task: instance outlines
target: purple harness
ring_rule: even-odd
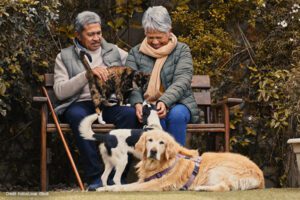
[[[184,186],[181,186],[183,187],[179,190],[187,190],[193,182],[195,178],[199,171],[199,167],[202,159],[199,155],[197,158],[193,158],[181,155],[179,155],[180,157],[191,160],[195,162],[195,164],[192,174]]]
[[[153,179],[160,178],[164,175],[168,173],[175,165],[177,162],[179,157],[177,155],[175,162],[169,167],[160,172],[157,173],[149,177],[144,179],[145,182],[147,182]]]
[[[157,173],[149,177],[144,179],[145,182],[147,182],[153,179],[155,179],[160,178],[166,174],[175,166],[178,161],[179,158],[182,158],[191,160],[195,162],[195,165],[192,174],[188,180],[185,184],[180,190],[187,190],[193,182],[195,178],[199,171],[199,167],[202,159],[199,155],[197,158],[193,158],[189,157],[179,154],[178,154],[174,163],[169,167],[160,172]]]

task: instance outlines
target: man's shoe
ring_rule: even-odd
[[[101,181],[100,177],[98,177],[96,178],[90,182],[87,188],[87,191],[96,191],[97,188],[102,187],[103,187],[102,181]]]
[[[121,183],[122,185],[127,184],[126,178],[122,177],[121,179]]]
[[[114,179],[109,178],[107,182],[107,185],[111,186],[109,185],[115,185],[114,181],[112,180]]]

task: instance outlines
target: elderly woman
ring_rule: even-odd
[[[149,84],[146,91],[136,90],[133,91],[130,98],[130,103],[135,106],[138,119],[142,121],[142,102],[146,100],[151,103],[156,104],[162,127],[168,132],[173,135],[177,142],[183,145],[185,144],[187,123],[199,121],[199,112],[191,88],[191,82],[193,74],[193,67],[192,58],[189,47],[185,44],[177,41],[177,37],[171,32],[171,18],[166,8],[159,6],[155,6],[147,9],[143,16],[142,23],[146,36],[142,43],[131,49],[127,58],[125,65],[144,72],[151,73]]]

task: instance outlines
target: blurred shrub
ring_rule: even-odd
[[[58,17],[59,0],[53,0],[35,1],[33,0],[2,0],[0,3],[0,99],[0,124],[1,142],[0,153],[2,156],[0,166],[1,169],[0,182],[12,185],[16,184],[31,185],[35,185],[39,177],[31,174],[29,170],[36,171],[33,166],[37,166],[39,162],[38,150],[39,144],[38,135],[36,132],[39,121],[36,110],[32,109],[32,97],[43,78],[42,74],[48,71],[49,63],[53,62],[56,54],[54,50],[59,48],[52,33]]]
[[[1,76],[0,81],[0,117],[2,122],[11,118],[16,121],[16,117],[24,120],[24,115],[30,114],[31,104],[31,87],[42,81],[42,75],[48,68],[49,64],[53,59],[54,49],[59,49],[51,33],[54,25],[59,16],[58,11],[59,1],[43,1],[25,0],[19,1],[3,0],[0,4],[0,26],[1,30],[0,37],[0,50],[1,54],[0,65],[0,72]]]
[[[233,150],[248,155],[256,160],[263,167],[275,166],[279,176],[275,181],[275,185],[285,184],[280,177],[285,177],[285,161],[288,150],[286,142],[290,135],[289,129],[291,114],[295,114],[295,109],[291,105],[298,106],[299,95],[290,88],[287,89],[287,81],[292,82],[299,92],[299,76],[294,73],[299,70],[300,18],[300,5],[291,0],[272,0],[268,1],[258,0],[243,1],[239,0],[223,1],[201,1],[191,1],[197,5],[184,10],[174,10],[173,17],[177,26],[175,30],[179,31],[181,40],[189,44],[194,58],[195,72],[199,74],[210,74],[216,98],[231,97],[242,97],[245,101],[240,110],[234,113],[231,120],[231,127],[232,131],[231,143]]]

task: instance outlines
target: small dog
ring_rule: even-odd
[[[137,164],[139,180],[138,182],[126,185],[120,185],[98,188],[97,191],[160,191],[183,190],[206,191],[222,191],[239,190],[260,189],[264,188],[264,178],[263,173],[256,164],[244,156],[233,153],[204,153],[201,157],[197,156],[192,156],[188,157],[180,152],[183,148],[169,135],[159,130],[151,130],[143,134],[135,145],[136,151],[142,154],[142,160]]]
[[[135,151],[134,146],[139,139],[143,132],[149,130],[162,130],[157,112],[154,108],[148,104],[143,106],[143,124],[145,125],[143,129],[116,129],[111,131],[107,134],[95,134],[91,128],[92,123],[97,119],[97,113],[84,118],[80,124],[79,130],[83,138],[87,140],[94,140],[100,142],[99,148],[105,167],[104,173],[102,174],[101,179],[104,186],[107,185],[107,180],[109,175],[113,168],[115,168],[115,174],[113,180],[115,184],[121,184],[121,176],[128,162],[128,153],[132,154],[137,158],[141,159],[141,155]]]
[[[91,59],[86,52],[80,50],[80,58],[87,72],[87,77],[91,94],[91,97],[98,115],[98,122],[101,124],[105,124],[105,121],[103,119],[100,106],[104,105],[105,106],[113,106],[118,104],[123,105],[125,99],[127,99],[130,93],[134,89],[141,88],[143,92],[146,90],[148,81],[151,74],[146,74],[140,71],[133,70],[132,68],[123,66],[113,66],[107,68],[109,76],[107,81],[105,82],[99,79],[93,74],[91,69],[87,61],[85,56]]]

